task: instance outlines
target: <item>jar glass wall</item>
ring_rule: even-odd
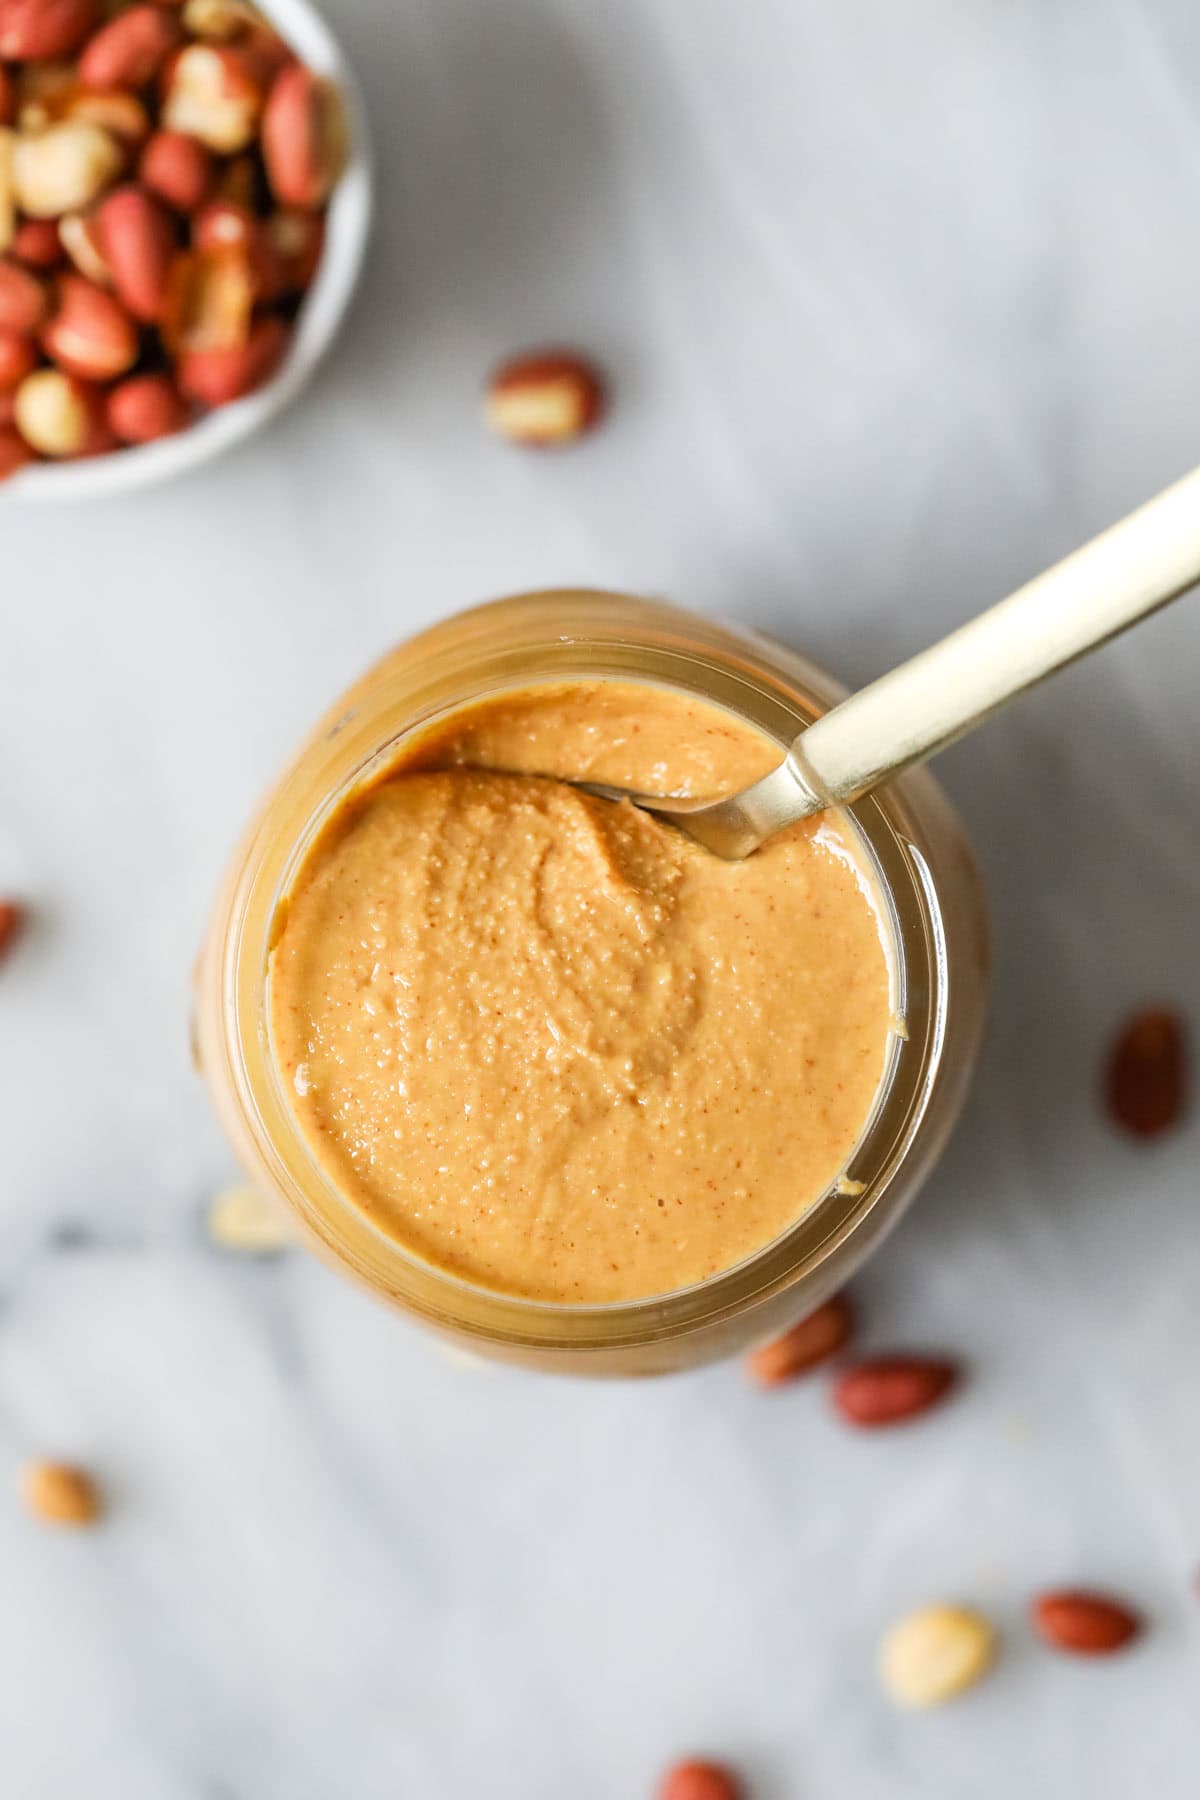
[[[979,1037],[986,989],[986,936],[983,900],[968,847],[952,809],[928,774],[913,771],[850,810],[891,931],[894,1004],[905,1030],[892,1038],[884,1082],[844,1175],[781,1236],[742,1262],[691,1287],[639,1300],[588,1306],[531,1301],[473,1286],[403,1249],[341,1195],[314,1162],[291,1110],[272,1054],[267,1009],[270,952],[289,888],[315,837],[335,810],[433,727],[487,699],[540,684],[609,678],[676,688],[723,708],[787,746],[798,730],[841,696],[832,679],[788,650],[658,603],[620,595],[566,591],[515,597],[449,619],[391,653],[332,710],[286,771],[242,840],[218,898],[197,970],[196,1029],[200,1060],[226,1131],[251,1180],[286,1209],[302,1236],[334,1265],[432,1327],[483,1353],[548,1369],[628,1375],[665,1372],[731,1353],[780,1331],[834,1291],[902,1213],[942,1148],[963,1100]]]

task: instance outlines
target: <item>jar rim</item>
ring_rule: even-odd
[[[267,1010],[270,959],[291,886],[316,836],[334,811],[444,718],[507,691],[581,678],[652,682],[700,696],[768,732],[784,748],[800,727],[840,697],[833,679],[788,649],[659,603],[591,590],[552,591],[491,602],[401,646],[409,681],[401,696],[386,681],[371,691],[370,680],[318,728],[286,773],[245,843],[218,952],[223,1055],[255,1163],[326,1255],[437,1327],[534,1349],[622,1346],[699,1331],[800,1281],[860,1234],[865,1221],[886,1205],[897,1174],[908,1162],[943,1068],[950,970],[945,919],[935,876],[909,829],[912,775],[848,809],[886,911],[895,1008],[905,1019],[906,1036],[890,1035],[889,1059],[871,1112],[838,1178],[781,1234],[733,1265],[686,1287],[641,1298],[585,1303],[533,1299],[487,1288],[429,1262],[370,1221],[320,1168],[286,1099],[271,1047]],[[439,654],[424,658],[423,646],[441,636]]]

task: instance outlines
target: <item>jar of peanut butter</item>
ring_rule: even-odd
[[[555,592],[508,599],[450,619],[392,652],[337,705],[294,759],[243,839],[225,879],[198,965],[196,1024],[200,1060],[228,1135],[249,1175],[330,1263],[441,1332],[482,1354],[573,1373],[655,1374],[731,1353],[784,1328],[838,1288],[912,1198],[944,1143],[962,1102],[980,1033],[987,980],[984,905],[962,829],[936,783],[917,771],[854,806],[789,827],[740,864],[722,861],[646,811],[585,793],[575,781],[708,797],[746,785],[771,767],[800,728],[840,697],[835,682],[795,654],[656,602],[596,592]]]

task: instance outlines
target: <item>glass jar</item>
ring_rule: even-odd
[[[540,1303],[479,1288],[422,1260],[379,1231],[318,1170],[290,1109],[271,1052],[266,1005],[269,957],[280,907],[317,831],[355,788],[383,770],[414,737],[489,696],[542,683],[608,677],[678,688],[725,708],[787,745],[801,728],[842,696],[834,680],[789,650],[654,601],[598,592],[564,591],[517,596],[451,618],[390,653],[323,720],[269,796],[233,858],[216,905],[197,969],[196,1034],[199,1058],[226,1132],[253,1182],[285,1208],[300,1234],[332,1264],[431,1327],[483,1355],[574,1373],[640,1375],[675,1370],[733,1353],[778,1333],[833,1293],[901,1215],[939,1154],[961,1107],[980,1036],[986,989],[986,925],[982,893],[962,828],[942,792],[924,771],[911,772],[851,809],[891,929],[894,1009],[901,1020],[874,1109],[842,1177],[781,1236],[739,1264],[692,1287],[647,1299],[598,1305]]]

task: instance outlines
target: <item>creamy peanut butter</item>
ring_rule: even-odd
[[[653,791],[712,794],[749,783],[779,759],[778,746],[714,705],[650,684],[596,681],[522,691],[459,718],[334,816],[308,855],[281,917],[271,972],[271,1034],[290,1104],[317,1161],[342,1194],[400,1244],[466,1280],[532,1299],[593,1304],[666,1293],[730,1267],[783,1232],[838,1178],[869,1114],[883,1072],[890,1021],[889,972],[879,917],[849,822],[834,813],[785,831],[743,863],[725,863],[634,806],[598,800],[549,777],[589,777]]]

